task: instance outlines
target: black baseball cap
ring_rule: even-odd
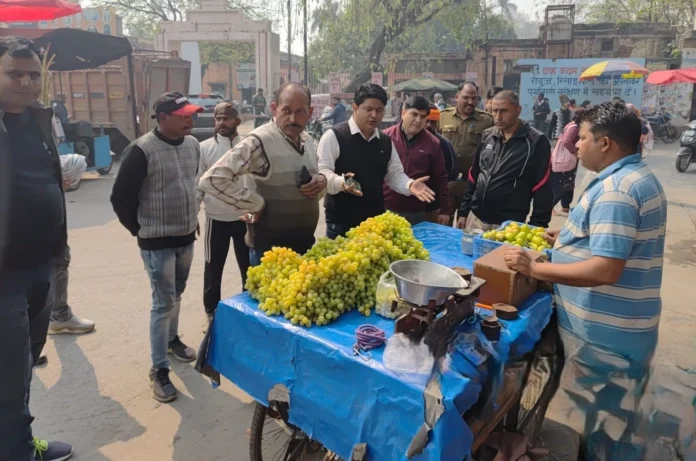
[[[179,92],[169,92],[163,94],[158,98],[153,107],[154,111],[153,119],[157,118],[159,114],[163,113],[171,115],[188,116],[204,111],[204,108],[191,103],[188,98]]]

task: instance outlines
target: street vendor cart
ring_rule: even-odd
[[[328,326],[305,328],[294,325],[282,317],[270,317],[258,309],[258,303],[245,292],[220,303],[210,330],[201,370],[210,376],[224,376],[258,401],[250,432],[250,457],[252,461],[325,459],[362,460],[439,460],[492,459],[507,437],[530,444],[537,435],[548,404],[556,389],[562,363],[554,335],[551,293],[536,292],[518,306],[517,319],[500,321],[502,327],[496,340],[489,342],[479,325],[486,317],[480,309],[458,326],[441,366],[434,372],[425,374],[398,372],[385,366],[384,347],[366,353],[356,349],[355,330],[366,324],[382,329],[388,339],[394,332],[395,320],[349,311]],[[460,230],[428,223],[413,226],[414,235],[429,251],[431,261],[446,267],[472,269],[473,259],[462,252]]]

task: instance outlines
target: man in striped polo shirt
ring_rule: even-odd
[[[637,153],[641,132],[640,120],[625,105],[618,103],[605,103],[588,110],[582,115],[578,151],[579,159],[587,169],[598,173],[589,185],[561,231],[549,232],[548,238],[555,243],[551,263],[534,263],[525,250],[513,246],[504,256],[509,267],[539,280],[554,282],[560,335],[565,351],[566,362],[555,407],[567,417],[567,424],[582,435],[585,460],[640,460],[641,434],[636,434],[637,410],[648,379],[651,362],[657,342],[661,305],[660,294],[667,209],[667,203],[662,186]]]

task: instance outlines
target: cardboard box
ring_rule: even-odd
[[[504,245],[474,261],[473,270],[475,276],[484,279],[487,283],[482,287],[477,301],[484,304],[492,305],[496,303],[506,303],[518,307],[533,293],[537,290],[537,280],[523,275],[508,268],[504,260],[504,255],[508,246]],[[547,259],[544,254],[528,250],[536,261],[543,261]]]

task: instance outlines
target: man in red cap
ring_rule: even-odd
[[[161,95],[155,104],[153,118],[157,120],[158,127],[137,139],[127,147],[112,192],[111,203],[121,223],[137,240],[152,289],[152,308],[150,316],[150,335],[152,362],[150,379],[155,399],[162,402],[174,401],[178,392],[168,377],[169,369],[168,352],[180,361],[189,362],[196,359],[195,350],[183,344],[178,335],[178,322],[181,299],[188,277],[193,255],[193,245],[198,224],[198,206],[196,194],[196,183],[200,154],[200,145],[194,137],[190,136],[193,125],[192,115],[203,110],[177,91]]]

